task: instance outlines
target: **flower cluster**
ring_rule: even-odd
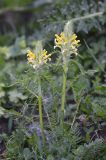
[[[70,55],[73,54],[77,55],[78,53],[78,48],[80,40],[77,40],[77,36],[78,35],[74,34],[70,37],[71,36],[65,36],[67,35],[63,32],[61,33],[60,34],[60,35],[55,34],[55,48],[57,47],[61,49],[61,52],[63,56],[63,62],[65,63],[67,62]],[[31,65],[34,69],[38,68],[44,64],[46,64],[48,60],[49,61],[51,60],[50,56],[51,58],[51,54],[48,54],[46,50],[44,49],[43,51],[43,48],[41,51],[37,51],[41,53],[33,53],[32,51],[28,50],[27,53],[27,59],[29,64],[31,64]]]
[[[46,64],[48,60],[49,62],[51,60],[50,56],[51,58],[51,54],[47,54],[47,51],[45,49],[43,50],[42,51],[40,54],[36,54],[32,52],[29,50],[27,52],[27,57],[28,63],[30,63],[33,67],[34,69],[38,68],[44,64]]]
[[[77,50],[79,49],[77,49],[79,45],[80,40],[77,40],[77,35],[75,34],[72,35],[72,37],[66,36],[63,32],[59,35],[55,34],[55,47],[57,47],[61,49],[62,53],[67,52],[65,51],[69,51],[74,54],[77,55]]]

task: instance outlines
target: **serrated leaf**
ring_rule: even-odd
[[[89,89],[90,84],[88,79],[81,75],[79,78],[74,81],[75,82],[71,84],[71,88],[72,87],[75,99],[77,102],[81,97],[82,99],[82,97]]]
[[[24,100],[28,97],[22,94],[23,93],[16,91],[18,90],[11,90],[13,91],[9,91],[8,93],[10,101],[13,102],[17,103],[19,100]]]
[[[96,112],[96,115],[101,117],[105,119],[106,119],[106,108],[102,107],[98,104],[92,103],[92,107],[95,114]]]
[[[101,94],[102,95],[106,95],[106,85],[101,85],[103,86],[98,86],[95,88],[95,92]]]

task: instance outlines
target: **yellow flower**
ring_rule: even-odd
[[[61,49],[62,53],[65,53],[67,50],[69,54],[69,50],[71,54],[72,53],[73,53],[77,55],[77,49],[79,45],[80,40],[77,40],[77,35],[75,34],[72,35],[72,37],[66,36],[64,33],[63,31],[60,35],[55,34],[55,47],[57,47]]]
[[[76,40],[77,36],[76,34],[73,34],[71,38],[71,42],[72,41]]]
[[[50,59],[51,55],[52,54],[47,54],[47,52],[45,49],[43,50],[42,51],[39,55],[38,53],[36,54],[35,54],[29,50],[27,52],[27,57],[28,61],[33,67],[34,68],[38,68],[42,65],[48,63],[46,62],[52,60]]]
[[[36,55],[32,52],[29,50],[27,52],[27,58],[29,63],[31,63],[36,59]]]
[[[77,39],[77,35],[75,34],[73,34],[71,39],[71,43],[76,46],[78,46],[80,42],[80,40],[75,40]]]
[[[50,61],[51,60],[50,56],[51,58],[51,54],[48,54],[47,56],[47,51],[44,49],[42,53],[42,57],[41,55],[43,61],[45,62],[43,63],[46,63],[48,59]]]
[[[55,35],[55,41],[56,47],[61,47],[62,45],[67,43],[68,41],[68,40],[65,36],[63,32],[60,34],[60,36],[56,34]]]

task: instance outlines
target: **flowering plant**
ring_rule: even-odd
[[[72,36],[71,36],[67,34],[65,33],[67,32],[61,32],[60,35],[55,34],[55,44],[54,48],[60,48],[62,55],[63,63],[62,67],[63,65],[63,84],[62,91],[61,106],[61,118],[62,116],[61,122],[63,126],[64,116],[65,104],[66,94],[66,90],[67,76],[68,68],[68,64],[70,57],[70,55],[74,54],[77,55],[78,53],[78,48],[80,40],[77,40],[77,36],[76,34],[72,34]]]

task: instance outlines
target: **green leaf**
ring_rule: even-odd
[[[106,85],[101,85],[103,86],[98,86],[95,88],[95,92],[102,95],[106,95]]]
[[[24,148],[23,153],[25,160],[31,160],[32,156],[32,154],[30,150],[28,149],[30,148]]]
[[[81,99],[83,95],[87,92],[88,92],[90,85],[89,80],[85,77],[82,75],[80,76],[79,77],[75,79],[75,82],[74,80],[72,84],[71,82],[71,86],[74,94],[75,101],[79,101],[79,99]]]
[[[0,108],[0,117],[5,114],[5,109],[1,107]]]
[[[54,160],[54,159],[52,155],[48,155],[47,160]]]
[[[16,90],[11,90],[13,91],[9,91],[8,93],[10,101],[13,102],[17,103],[19,100],[24,100],[28,97],[24,95]]]
[[[92,103],[92,107],[95,114],[98,116],[103,117],[101,118],[106,119],[106,107],[103,107],[98,104]]]

